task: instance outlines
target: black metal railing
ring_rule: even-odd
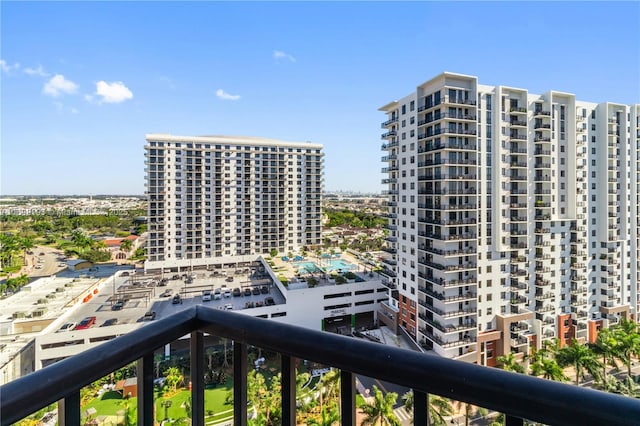
[[[317,331],[242,314],[196,306],[153,323],[0,387],[0,425],[9,425],[54,402],[59,401],[59,425],[80,425],[80,388],[132,362],[137,360],[138,382],[138,425],[153,425],[153,355],[155,350],[190,333],[192,400],[192,425],[204,425],[204,333],[233,340],[234,362],[234,425],[247,425],[247,347],[251,345],[279,353],[282,361],[282,425],[296,425],[295,382],[295,358],[312,360],[341,370],[341,424],[355,425],[355,374],[360,374],[409,387],[414,389],[414,425],[427,425],[427,395],[431,393],[505,413],[507,425],[523,425],[523,419],[558,425],[636,425],[640,416],[640,400],[452,360],[325,332]]]

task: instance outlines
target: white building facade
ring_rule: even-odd
[[[388,115],[383,123],[384,183],[388,184],[389,224],[387,274],[398,288],[398,297],[392,301],[400,313],[400,325],[420,343],[442,356],[495,366],[497,357],[510,352],[522,356],[548,339],[558,338],[562,346],[574,339],[593,342],[599,329],[637,315],[639,305],[640,263],[639,251],[640,225],[640,106],[577,101],[574,94],[550,91],[542,95],[531,94],[525,89],[479,84],[476,77],[445,72],[417,87],[416,91],[379,109]]]
[[[226,136],[195,137],[150,134],[146,136],[145,155],[146,189],[149,203],[148,212],[148,260],[145,265],[146,269],[190,267],[205,264],[212,258],[217,257],[268,253],[275,248],[280,254],[317,245],[321,242],[321,198],[323,182],[323,147],[319,144],[284,142],[270,139]]]

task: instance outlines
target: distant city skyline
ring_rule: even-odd
[[[0,195],[144,194],[144,134],[150,133],[257,136],[295,142],[308,141],[325,146],[325,192],[379,193],[382,189],[380,123],[385,116],[376,109],[398,94],[415,90],[415,84],[443,71],[477,75],[482,82],[527,88],[538,95],[552,89],[576,94],[577,99],[598,102],[640,103],[640,4],[635,2],[497,3],[465,2],[351,3],[188,3],[56,3],[2,2],[1,13],[2,51],[0,55],[1,130]]]

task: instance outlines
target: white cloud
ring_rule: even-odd
[[[296,59],[291,55],[282,51],[276,50],[274,50],[273,54],[273,58],[277,60],[283,59],[287,59],[292,62],[296,62]]]
[[[78,114],[79,112],[79,110],[75,108],[71,108],[71,113],[74,114]]]
[[[73,81],[67,80],[64,76],[60,74],[56,74],[44,84],[43,89],[43,93],[53,97],[57,97],[63,94],[72,94],[76,92],[78,87]]]
[[[19,63],[15,63],[12,65],[8,64],[5,60],[1,59],[0,60],[0,68],[3,72],[8,73],[15,69],[16,70],[20,68],[20,64]]]
[[[99,81],[96,85],[96,95],[102,97],[102,102],[109,103],[120,103],[133,98],[133,94],[130,89],[125,86],[123,82],[114,82],[108,83],[104,81]],[[87,98],[85,95],[85,99]]]
[[[216,96],[221,99],[224,100],[231,100],[233,101],[238,100],[242,97],[239,95],[232,95],[228,93],[227,93],[222,89],[218,89],[216,92]]]
[[[92,102],[93,100],[93,96],[89,94],[85,94],[84,97],[84,99],[88,102]]]
[[[44,77],[48,77],[50,74],[45,71],[41,65],[37,65],[39,66],[36,68],[32,68],[28,67],[24,68],[23,72],[29,75],[34,75]]]

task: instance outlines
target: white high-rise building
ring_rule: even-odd
[[[562,346],[573,339],[593,342],[600,328],[637,315],[640,302],[640,106],[577,101],[574,94],[552,91],[538,96],[520,88],[480,85],[476,77],[445,72],[417,87],[414,92],[379,109],[388,115],[382,124],[387,178],[389,201],[389,257],[386,261],[387,274],[399,291],[391,302],[396,305],[400,323],[419,343],[443,356],[494,366],[498,356],[514,351],[519,357],[540,346],[545,339],[558,338]]]
[[[146,269],[189,267],[207,264],[213,257],[261,254],[276,250],[283,253],[317,245],[321,243],[321,198],[323,182],[323,147],[319,144],[286,142],[261,138],[225,136],[190,137],[161,134],[147,134],[145,149],[145,165],[148,205],[148,260],[145,265]]]

